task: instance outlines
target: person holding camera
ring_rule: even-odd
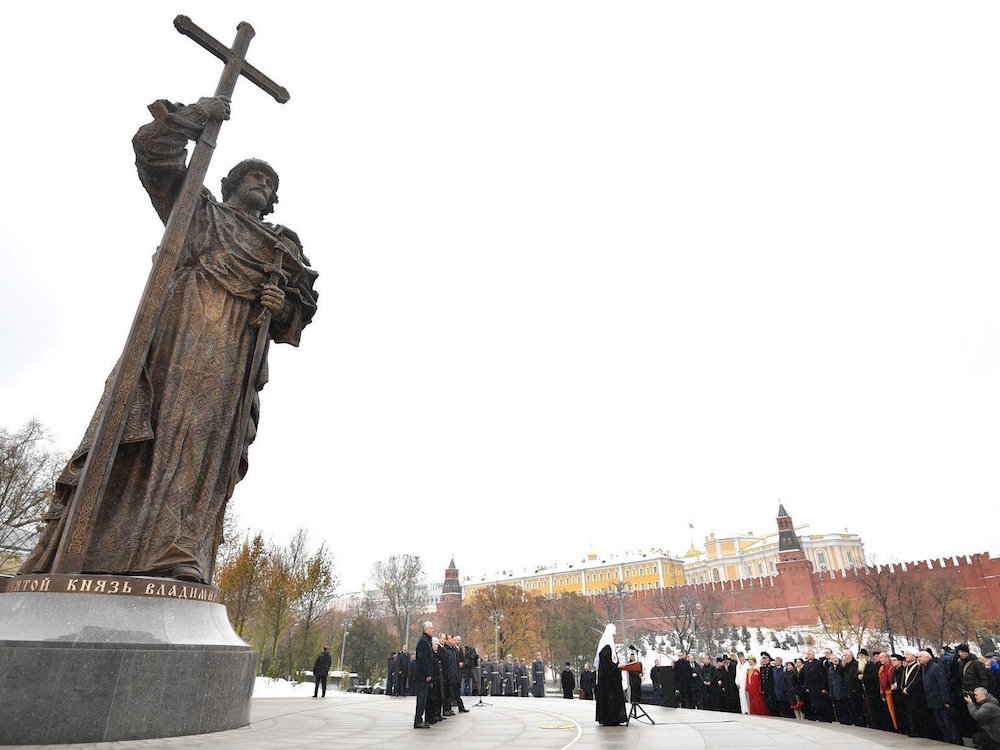
[[[970,694],[965,692],[964,697],[970,715],[977,725],[977,729],[972,736],[973,745],[980,750],[1000,750],[1000,704],[988,691],[985,687],[978,687]]]
[[[955,701],[957,722],[960,730],[964,736],[971,736],[976,730],[975,724],[966,712],[961,711],[961,695],[970,696],[975,689],[980,687],[988,689],[988,678],[986,669],[976,656],[972,654],[969,645],[964,642],[955,647],[956,657],[951,666],[952,676],[952,683],[956,689]]]

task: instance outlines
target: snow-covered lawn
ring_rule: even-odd
[[[253,698],[283,698],[287,697],[312,698],[314,683],[310,681],[299,683],[292,682],[282,679],[275,679],[258,676],[255,681]],[[337,699],[357,697],[361,694],[353,693],[344,693],[328,683],[326,696],[328,700],[332,698]]]

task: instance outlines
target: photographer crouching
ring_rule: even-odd
[[[978,729],[972,737],[973,745],[980,750],[1000,750],[1000,703],[983,687],[976,687],[971,696],[967,693],[964,697],[970,715],[978,723]]]

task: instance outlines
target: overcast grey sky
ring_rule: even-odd
[[[993,3],[617,3],[535,2],[203,3],[192,9],[163,3],[22,3],[5,11],[0,57],[5,83],[0,295],[0,424],[11,428],[34,416],[52,428],[65,450],[76,446],[124,340],[162,229],[136,177],[130,140],[154,98],[189,102],[213,91],[222,65],[171,27],[181,11],[228,45],[241,19],[258,29],[247,57],[293,94],[283,107],[243,80],[209,174],[212,190],[232,163],[250,154],[268,159],[282,175],[276,220],[298,230],[319,275],[320,310],[298,349],[275,346],[250,471],[234,497],[242,523],[283,542],[302,524],[333,546],[345,587],[357,588],[375,559],[398,551],[420,554],[436,577],[454,554],[463,574],[577,558],[587,551],[656,546],[683,553],[694,535],[771,531],[778,499],[811,530],[860,532],[871,555],[904,558],[997,551],[1000,439],[1000,262],[998,231],[1000,7]]]

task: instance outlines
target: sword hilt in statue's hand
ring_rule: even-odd
[[[285,293],[278,285],[282,266],[282,260],[286,251],[282,243],[278,242],[274,246],[276,257],[275,265],[262,287],[261,302],[263,309],[253,324],[261,326],[269,325],[271,316],[279,314],[284,305]]]

